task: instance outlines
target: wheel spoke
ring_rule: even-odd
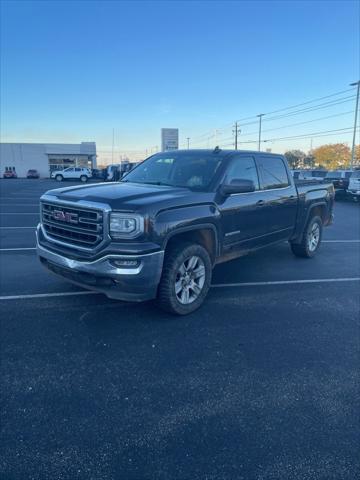
[[[194,270],[198,262],[198,257],[194,256],[192,256],[189,260],[187,266],[187,270]]]
[[[184,262],[179,269],[179,271],[181,275],[185,275],[186,271],[186,268]]]
[[[186,304],[189,303],[189,290],[186,288],[184,288],[181,293],[181,299],[182,303]]]
[[[178,280],[175,284],[175,293],[178,294],[179,294],[182,289],[182,279]]]
[[[201,289],[193,280],[190,285],[191,290],[193,291],[196,296],[196,297],[201,293]]]
[[[202,265],[201,265],[193,271],[194,279],[196,279],[201,277],[205,275],[205,267]]]

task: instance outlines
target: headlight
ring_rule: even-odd
[[[125,239],[134,238],[138,236],[144,232],[144,219],[142,216],[134,214],[118,213],[110,213],[110,236],[115,239]]]

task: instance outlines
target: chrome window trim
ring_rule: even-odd
[[[291,184],[285,187],[282,187],[274,189],[263,189],[256,190],[252,192],[246,192],[230,194],[230,196],[246,195],[250,194],[266,192],[276,191],[288,189],[293,186]]]

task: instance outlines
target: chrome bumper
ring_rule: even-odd
[[[51,251],[40,244],[37,233],[37,253],[42,264],[52,272],[72,282],[85,288],[103,293],[111,298],[128,301],[143,301],[156,297],[157,287],[160,281],[163,263],[164,251],[158,251],[153,253],[140,255],[107,255],[96,260],[92,261],[81,261],[65,257]],[[137,261],[137,265],[133,268],[118,267],[113,262],[117,260],[133,260]]]

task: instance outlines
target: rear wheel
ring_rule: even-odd
[[[81,177],[80,175],[80,181],[84,183],[87,182],[88,178],[86,175],[82,175]]]
[[[322,236],[322,219],[318,216],[313,216],[309,221],[306,227],[303,237],[302,242],[299,244],[292,243],[291,246],[292,251],[297,257],[311,258],[315,255],[320,245]]]
[[[61,175],[56,175],[55,178],[55,180],[59,182],[63,181],[63,176]]]
[[[174,247],[167,253],[165,258],[162,276],[158,291],[158,304],[164,310],[174,314],[183,315],[189,314],[201,306],[207,294],[210,287],[212,272],[212,267],[209,255],[205,248],[197,244],[185,243],[185,244]]]

